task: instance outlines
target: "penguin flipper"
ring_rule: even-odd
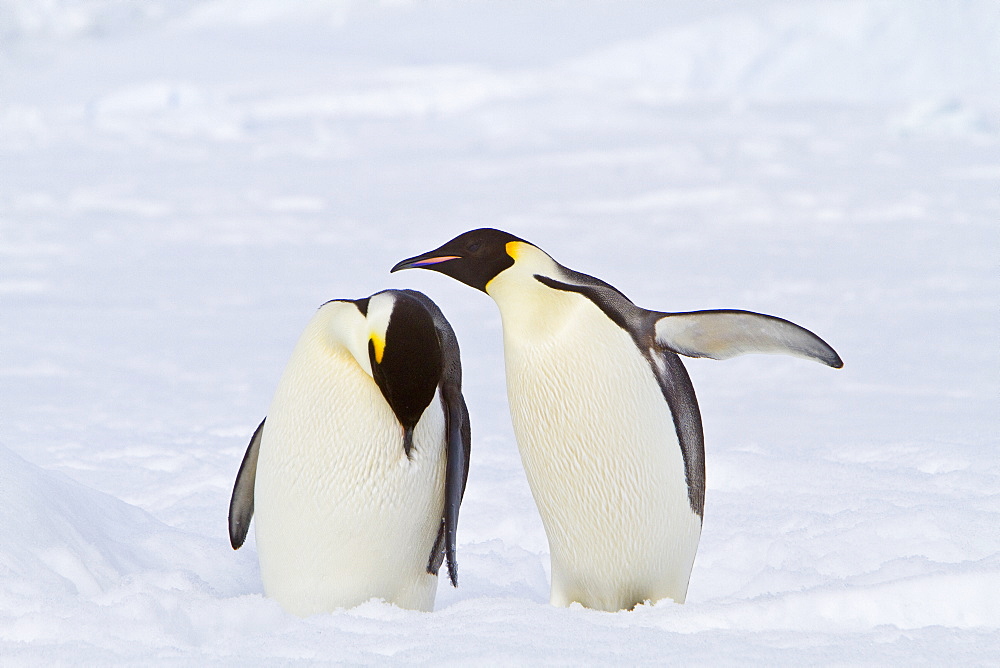
[[[471,432],[468,408],[460,391],[447,391],[443,392],[446,414],[447,459],[445,481],[445,503],[442,529],[444,541],[443,546],[452,585],[457,587],[458,576],[456,551],[457,527],[460,506],[463,499],[468,475],[471,446]],[[439,569],[441,561],[441,551],[439,546],[436,554],[431,556]]]
[[[235,483],[229,509],[229,534],[233,549],[239,549],[244,543],[254,511],[254,489],[259,450],[265,418],[259,425],[252,436],[239,470]]]
[[[655,325],[655,336],[658,343],[680,354],[691,357],[705,357],[722,360],[748,353],[787,354],[814,360],[835,368],[841,368],[844,364],[835,350],[814,333],[784,319],[748,311],[734,310],[708,310],[682,313],[659,313]]]
[[[670,350],[650,348],[647,352],[651,367],[670,410],[684,463],[689,503],[692,511],[700,517],[704,516],[705,471],[704,433],[697,399],[690,377],[678,355]]]

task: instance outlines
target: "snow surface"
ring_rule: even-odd
[[[981,2],[380,2],[321,0],[2,0],[0,17],[0,662],[5,665],[351,663],[601,664],[605,663],[994,665],[1000,661],[1000,45],[1000,3]],[[615,614],[548,606],[546,541],[520,467],[507,415],[498,312],[488,297],[431,272],[387,273],[395,262],[477,226],[496,226],[530,239],[570,267],[603,277],[642,305],[663,310],[742,308],[783,316],[820,333],[846,360],[840,372],[784,356],[687,362],[701,401],[707,437],[708,486],[703,538],[686,605],[666,603]],[[435,613],[415,613],[376,602],[299,620],[262,596],[253,544],[233,553],[226,535],[227,500],[246,442],[265,411],[290,349],[315,307],[331,297],[363,297],[385,287],[421,288],[442,306],[461,338],[474,435],[472,468],[459,531],[460,588],[441,585]]]

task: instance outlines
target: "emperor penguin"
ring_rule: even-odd
[[[576,602],[593,609],[615,611],[668,598],[683,604],[701,532],[705,489],[704,445],[701,419],[692,383],[678,355],[724,359],[745,353],[782,353],[809,358],[838,369],[843,363],[835,351],[815,334],[786,320],[747,311],[718,310],[677,313],[651,311],[639,307],[606,282],[563,266],[535,245],[501,230],[479,229],[464,233],[436,249],[400,262],[391,269],[422,268],[441,272],[493,297],[501,313],[508,396],[514,431],[527,478],[551,548],[551,604],[564,607]]]
[[[256,514],[256,542],[264,591],[288,611],[301,616],[354,606],[376,597],[403,608],[430,611],[434,606],[439,568],[446,559],[452,585],[457,586],[456,528],[468,472],[471,438],[469,416],[461,388],[460,352],[454,331],[438,307],[422,293],[409,290],[387,290],[363,299],[329,301],[320,307],[305,328],[282,375],[267,415],[253,434],[235,482],[229,512],[229,534],[234,550],[244,543],[252,516]]]

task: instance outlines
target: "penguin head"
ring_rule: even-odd
[[[440,272],[481,291],[487,292],[487,286],[497,275],[514,266],[518,253],[518,248],[525,246],[534,247],[526,241],[504,231],[490,228],[483,228],[463,233],[434,250],[401,261],[392,268],[391,272],[412,268],[422,268]]]
[[[412,445],[413,430],[433,398],[442,376],[443,364],[442,347],[431,315],[422,303],[400,291],[385,291],[374,295],[369,300],[367,320],[370,326],[368,352],[372,377],[390,407],[404,429],[404,450],[408,456]]]
[[[336,341],[350,352],[363,370],[369,373],[404,430],[404,450],[409,454],[413,430],[433,398],[443,374],[443,356],[442,347],[432,315],[423,304],[403,291],[387,290],[359,300],[336,300],[323,306],[332,310],[331,333]]]

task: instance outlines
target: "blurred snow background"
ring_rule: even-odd
[[[994,665],[1000,658],[1000,463],[1000,5],[992,1],[862,2],[533,2],[270,0],[0,0],[0,656],[5,664],[487,663],[940,664]],[[506,410],[499,317],[489,297],[429,272],[386,273],[395,262],[478,225],[501,227],[537,243],[564,264],[611,281],[642,306],[664,310],[743,308],[787,317],[823,335],[846,360],[841,372],[777,356],[687,362],[701,401],[707,437],[708,490],[704,531],[687,605],[662,604],[619,615],[547,606],[547,545],[520,468]],[[225,535],[228,497],[246,442],[264,412],[290,349],[313,309],[328,298],[364,296],[385,287],[421,288],[441,305],[461,337],[474,433],[473,466],[459,534],[460,588],[441,586],[436,613],[414,614],[378,602],[301,621],[261,596],[253,542],[234,554]]]

